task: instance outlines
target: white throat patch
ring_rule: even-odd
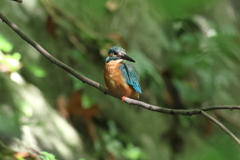
[[[125,60],[121,59],[119,59],[114,61],[117,63],[125,63]]]

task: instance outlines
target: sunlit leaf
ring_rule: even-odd
[[[2,67],[4,66],[8,68],[8,72],[12,72],[17,71],[20,67],[20,63],[21,55],[19,53],[15,53],[11,55],[6,55],[0,52],[0,64],[2,64],[1,68]]]
[[[0,36],[0,50],[2,50],[6,52],[10,52],[12,50],[13,46],[13,45],[6,40],[1,34]]]
[[[131,144],[128,144],[126,150],[124,151],[124,155],[127,159],[136,160],[141,159],[145,159],[145,155],[144,154],[140,148],[135,146]]]
[[[40,156],[38,157],[43,159],[41,160],[56,160],[55,156],[53,154],[43,151],[39,152],[44,156]]]

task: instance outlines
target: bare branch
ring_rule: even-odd
[[[202,115],[208,119],[210,120],[217,125],[227,134],[238,143],[239,146],[240,144],[240,140],[230,131],[221,123],[211,116],[205,112],[203,111],[201,111],[201,115]]]
[[[240,145],[240,140],[233,134],[222,124],[212,117],[205,112],[206,111],[219,110],[223,109],[227,109],[231,110],[236,109],[240,110],[240,106],[218,106],[206,108],[198,109],[189,109],[191,110],[185,109],[172,109],[156,106],[140,101],[125,97],[124,102],[138,106],[152,111],[159,112],[172,115],[186,115],[188,116],[200,114],[209,119],[214,123],[216,124],[223,130],[231,137]],[[54,57],[49,53],[42,47],[37,43],[27,36],[12,22],[7,18],[0,12],[0,17],[2,20],[4,22],[17,33],[20,37],[31,45],[37,50],[51,62],[63,69],[83,82],[95,88],[96,88],[105,94],[107,94],[116,98],[121,99],[121,97],[116,97],[111,93],[104,87],[98,83],[80,74],[70,67],[65,64]]]
[[[6,17],[1,13],[0,12],[0,17],[2,20],[4,22],[18,34],[21,38],[27,42],[37,50],[50,61],[50,62],[55,64],[66,71],[74,76],[80,80],[84,83],[86,83],[98,89],[106,94],[110,94],[105,88],[98,83],[84,76],[83,76],[70,67],[60,61],[54,57],[49,53],[41,46],[36,42],[24,34],[17,26],[17,25],[12,22]]]
[[[231,110],[236,109],[240,110],[240,106],[215,106],[207,108],[193,109],[173,109],[165,108],[157,106],[152,105],[141,101],[136,100],[126,97],[123,100],[129,104],[133,104],[144,108],[149,110],[163,113],[168,114],[177,115],[175,114],[182,115],[186,115],[190,116],[198,114],[201,114],[201,111],[207,111],[218,110],[227,109]]]

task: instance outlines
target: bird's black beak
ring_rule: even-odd
[[[121,57],[119,58],[132,62],[136,62],[134,60],[125,54],[118,57]]]

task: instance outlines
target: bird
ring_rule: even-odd
[[[126,55],[126,53],[124,49],[120,47],[116,46],[114,46],[109,49],[108,53],[108,57],[106,58],[104,72],[104,79],[106,87],[114,96],[123,98],[122,99],[123,102],[125,97],[128,97],[134,99],[139,99],[139,94],[141,94],[142,93],[140,84],[140,80],[138,75],[134,67],[127,63],[125,62],[127,61],[131,62],[135,62],[133,59]]]

